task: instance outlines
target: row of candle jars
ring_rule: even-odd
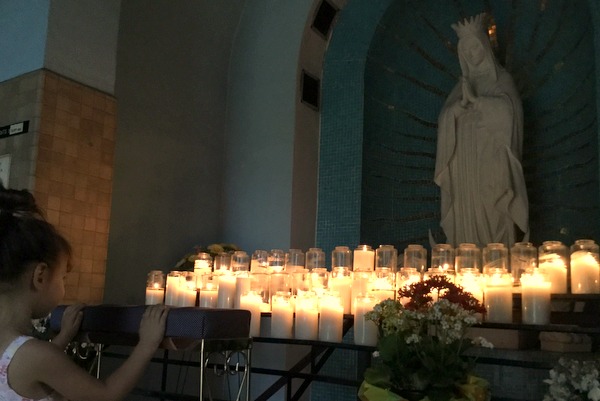
[[[358,297],[376,302],[394,297],[398,288],[434,274],[445,274],[477,297],[487,308],[486,320],[492,322],[512,322],[512,287],[515,277],[506,270],[508,253],[502,244],[489,244],[483,251],[483,274],[479,271],[477,248],[472,244],[462,244],[456,250],[454,267],[459,266],[456,278],[449,262],[455,251],[445,244],[439,244],[432,254],[432,267],[422,275],[423,247],[411,244],[405,251],[404,261],[419,267],[402,267],[398,273],[394,272],[396,252],[391,246],[381,246],[373,255],[381,254],[376,263],[365,256],[371,250],[363,245],[357,249],[362,257],[356,271],[351,270],[352,255],[347,247],[337,247],[332,254],[332,272],[322,267],[304,268],[297,255],[295,264],[290,264],[290,256],[282,253],[275,263],[265,256],[266,264],[255,264],[254,254],[252,260],[253,272],[248,271],[249,257],[243,250],[214,261],[217,270],[213,270],[208,259],[198,258],[194,272],[170,272],[165,282],[162,271],[150,272],[146,293],[147,303],[164,303],[175,306],[192,306],[228,308],[242,308],[259,311],[253,320],[252,335],[259,334],[260,312],[276,311],[270,335],[290,337],[290,319],[280,319],[280,310],[292,309],[303,322],[307,319],[296,305],[301,296],[303,305],[310,305],[309,298],[317,305],[317,316],[321,315],[320,306],[322,297],[337,297],[342,307],[342,318],[334,325],[336,334],[343,321],[343,314],[355,314]],[[539,268],[535,267],[537,255],[529,251],[536,250],[530,243],[515,244],[528,252],[511,252],[511,257],[527,255],[525,273],[519,275],[519,281],[522,286],[522,322],[533,324],[546,324],[549,320],[550,292],[566,292],[567,270],[565,246],[555,241],[547,241],[540,247]],[[597,247],[592,240],[578,240],[573,246],[570,256],[571,282],[575,284],[573,293],[595,291],[598,279],[596,274],[588,274],[587,279],[578,279],[582,271],[588,272],[598,266]],[[365,333],[376,332],[373,324],[355,316],[355,329],[364,333],[355,337],[356,342],[370,344],[377,341],[365,337]],[[307,252],[306,264],[320,266],[324,257],[322,251],[313,248]],[[316,332],[318,338],[338,338],[337,334],[330,335],[331,330],[322,329],[325,333]],[[385,265],[370,271],[368,265]],[[328,327],[328,317],[320,326]],[[305,334],[293,333],[303,339]],[[277,297],[276,307],[272,294]],[[332,315],[325,313],[321,319]],[[319,258],[310,257],[311,252]],[[307,306],[300,309],[312,309]]]
[[[194,272],[169,272],[165,291],[159,287],[163,280],[161,271],[149,272],[149,285],[147,289],[147,303],[164,303],[174,306],[191,306],[246,309],[251,312],[251,336],[260,336],[261,312],[271,312],[270,333],[271,337],[329,341],[341,341],[344,314],[354,314],[354,340],[356,344],[375,345],[377,341],[377,330],[373,322],[365,320],[364,315],[382,300],[395,298],[397,289],[433,275],[442,273],[429,271],[423,276],[414,268],[402,268],[398,274],[382,268],[374,272],[350,272],[346,269],[306,271],[290,273],[263,273],[241,272],[237,274],[206,274],[196,278]],[[481,301],[487,308],[486,320],[491,322],[512,323],[512,282],[510,274],[500,268],[484,275],[472,269],[463,269],[456,277],[450,276],[451,280],[457,282]],[[523,275],[523,323],[546,324],[549,318],[550,286],[546,279],[541,287],[534,281],[528,282]],[[544,278],[537,270],[531,272],[532,277]],[[407,299],[400,301],[406,303]]]
[[[394,298],[396,274],[387,269],[371,272],[352,272],[345,268],[338,268],[331,272],[324,268],[298,270],[292,273],[285,272],[273,273],[241,271],[235,272],[228,271],[206,272],[201,274],[185,271],[172,271],[164,278],[163,271],[149,271],[146,292],[146,304],[164,303],[173,306],[196,306],[212,308],[235,308],[246,309],[251,312],[251,336],[258,336],[260,332],[261,312],[271,312],[270,336],[274,337],[341,342],[344,315],[351,314],[355,316],[355,343],[365,345],[375,345],[377,340],[377,329],[373,322],[364,320],[364,314],[384,299]],[[413,271],[412,281],[419,281],[420,275]]]
[[[560,241],[544,241],[538,249],[531,242],[518,242],[509,250],[503,243],[491,243],[482,249],[471,243],[460,244],[455,250],[449,244],[438,244],[432,248],[431,269],[439,271],[460,271],[464,269],[475,269],[484,273],[496,269],[503,269],[511,272],[513,284],[518,286],[522,284],[521,276],[533,268],[538,267],[541,273],[546,274],[551,284],[551,293],[595,294],[600,293],[600,267],[599,248],[595,241],[588,239],[581,239],[574,242],[569,248]],[[409,245],[405,251],[405,267],[413,267],[424,271],[427,258],[427,250],[420,245]]]

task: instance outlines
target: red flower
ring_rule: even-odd
[[[462,288],[449,281],[447,277],[442,275],[435,275],[424,281],[414,283],[399,290],[398,295],[402,298],[409,298],[410,300],[405,306],[406,309],[417,310],[431,306],[433,302],[432,294],[438,293],[438,299],[446,299],[451,302],[458,304],[465,310],[481,313],[485,313],[485,308],[473,295]]]

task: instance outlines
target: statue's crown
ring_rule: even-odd
[[[456,23],[451,25],[451,26],[458,35],[459,39],[465,37],[474,35],[477,36],[481,35],[484,31],[484,22],[486,14],[482,13],[468,18],[466,18],[461,22]]]

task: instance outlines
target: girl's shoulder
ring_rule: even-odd
[[[52,361],[61,356],[64,356],[64,352],[55,345],[50,343],[50,342],[27,336],[20,336],[13,341],[6,349],[3,354],[5,356],[8,354],[12,353],[11,357],[17,365],[22,366],[30,366],[43,365]]]

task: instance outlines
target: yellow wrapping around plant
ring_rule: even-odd
[[[487,401],[490,395],[488,382],[484,379],[471,375],[467,376],[467,382],[458,386],[463,393],[463,397],[459,398],[452,398],[447,401]],[[363,381],[358,392],[358,396],[361,401],[408,401],[389,390],[369,384],[365,381]],[[427,396],[420,401],[430,401]]]

